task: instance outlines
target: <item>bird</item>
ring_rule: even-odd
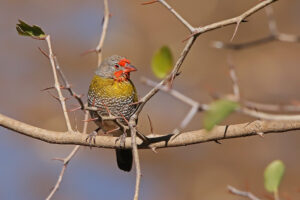
[[[97,111],[89,110],[91,117],[99,128],[93,134],[97,133],[100,129],[105,133],[109,133],[115,136],[119,136],[124,139],[124,135],[129,134],[127,129],[126,133],[119,124],[127,126],[126,120],[127,122],[131,116],[135,111],[137,107],[138,98],[136,89],[133,83],[130,79],[130,73],[138,70],[130,62],[129,60],[124,57],[117,55],[113,55],[103,60],[96,70],[93,78],[90,84],[87,97],[88,99],[88,106],[96,107]],[[118,167],[122,170],[129,172],[132,167],[133,158],[131,149],[116,149],[116,154]],[[115,121],[104,121],[100,119],[104,116],[110,116],[121,117],[117,119],[119,123]]]

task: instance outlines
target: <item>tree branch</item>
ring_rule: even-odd
[[[129,123],[129,125],[131,133],[131,143],[134,159],[136,171],[136,182],[135,189],[134,200],[138,200],[139,195],[139,191],[141,176],[141,172],[139,156],[138,152],[137,141],[136,132],[137,134],[136,126],[136,122],[135,120],[131,120]]]
[[[55,185],[48,196],[47,196],[46,200],[50,200],[58,189],[59,189],[61,183],[66,169],[71,160],[75,155],[78,151],[80,147],[80,145],[76,145],[73,149],[68,155],[67,157],[63,158],[53,158],[53,160],[58,160],[63,162],[63,165],[60,173],[56,183]],[[85,121],[83,128],[83,134],[86,134],[87,131],[87,127],[88,123],[86,122]],[[85,111],[85,115],[84,119],[87,119],[89,114],[88,111]]]
[[[225,20],[208,25],[201,27],[197,28],[193,35],[197,35],[210,31],[226,26],[234,24],[239,24],[237,23],[241,22],[256,12],[269,5],[277,1],[278,0],[264,0],[250,9],[240,15],[236,17]]]
[[[157,0],[168,9],[181,23],[189,29],[191,33],[196,30],[195,29],[195,28],[188,23],[183,17],[180,17],[182,16],[178,14],[167,2],[163,0]]]
[[[300,36],[291,34],[281,33],[278,30],[276,20],[274,19],[273,8],[270,6],[265,8],[266,14],[268,18],[268,24],[270,33],[268,36],[248,42],[235,44],[230,43],[226,43],[219,41],[214,41],[212,44],[213,47],[219,49],[223,49],[240,50],[260,45],[275,41],[288,42],[300,42]]]
[[[47,198],[46,199],[46,200],[50,200],[58,189],[62,180],[64,174],[66,169],[69,162],[77,152],[79,150],[80,146],[78,145],[76,145],[69,155],[65,158],[64,159],[62,158],[58,158],[60,159],[56,158],[52,160],[58,160],[63,162],[63,166],[61,170],[60,174],[56,183],[54,187],[51,191]]]
[[[300,103],[295,104],[272,104],[262,103],[246,100],[247,101],[243,101],[243,103],[246,107],[259,110],[270,111],[276,112],[280,111],[293,112],[300,112],[300,105],[296,105]]]
[[[110,16],[108,5],[108,1],[106,0],[104,0],[104,16],[103,20],[102,31],[100,39],[98,44],[96,48],[96,50],[98,57],[98,61],[97,66],[99,66],[101,64],[102,60],[102,49],[104,44],[104,40],[106,36],[108,24],[109,22],[109,14]]]
[[[230,125],[227,130],[225,136],[224,133],[226,126],[217,126],[210,132],[208,132],[203,129],[193,131],[185,132],[173,139],[173,134],[161,135],[149,135],[148,137],[149,141],[146,143],[137,137],[138,148],[141,149],[162,148],[182,146],[213,141],[218,140],[251,136],[256,135],[263,132],[264,134],[273,133],[279,133],[296,130],[300,130],[300,121],[262,121],[256,120],[255,122],[232,125]],[[86,141],[86,134],[79,133],[73,134],[69,134],[69,132],[58,132],[39,128],[16,120],[0,114],[0,126],[1,126],[19,133],[48,143],[63,144],[76,145],[89,146],[101,148],[107,148],[116,149],[121,147],[116,142],[119,137],[103,136],[97,136],[95,140],[95,144],[91,144]],[[125,145],[125,149],[131,149],[132,147],[130,138],[126,138]]]
[[[59,96],[59,100],[61,104],[62,108],[66,123],[68,131],[71,132],[72,132],[72,129],[70,121],[67,110],[66,106],[65,99],[62,94],[58,78],[56,68],[54,56],[52,49],[50,37],[50,35],[47,35],[45,39],[47,43],[49,51],[49,57],[52,68],[55,85],[55,88]]]
[[[137,119],[140,113],[144,106],[159,90],[159,88],[169,82],[172,82],[176,76],[183,62],[190,50],[195,41],[200,34],[216,29],[229,25],[235,24],[240,22],[242,21],[256,12],[270,4],[278,0],[265,0],[238,16],[230,19],[225,20],[195,29],[189,39],[176,63],[171,73],[151,90],[141,99],[138,108],[132,117],[132,118]],[[174,9],[170,8],[169,9],[184,25],[185,23],[181,20],[183,19],[179,14],[175,15],[176,14],[171,11]],[[167,7],[166,4],[163,0],[159,0],[159,2],[166,6],[168,9],[169,5]]]
[[[204,110],[208,108],[208,106],[206,105],[199,104],[198,102],[183,94],[178,91],[171,88],[167,86],[161,86],[159,89],[171,95],[175,98],[191,106],[191,108],[189,112],[187,113],[185,117],[180,124],[178,128],[176,128],[173,130],[173,134],[178,134],[184,129],[185,129],[199,110]],[[147,78],[142,77],[141,82],[149,86],[155,87],[158,83]]]
[[[64,87],[69,91],[70,95],[74,97],[78,102],[80,106],[80,109],[84,110],[85,115],[84,118],[84,122],[82,134],[86,134],[87,132],[88,118],[89,114],[88,109],[87,111],[88,106],[84,104],[81,98],[81,96],[75,93],[65,76],[58,63],[55,56],[53,56],[50,40],[50,36],[47,36],[46,40],[48,44],[50,54],[49,57],[50,60],[53,68],[54,64],[55,66],[57,71],[58,71],[65,86]],[[81,145],[76,145],[72,151],[71,151],[67,157],[63,158],[54,158],[54,160],[58,160],[63,162],[63,165],[57,181],[54,187],[46,199],[50,200],[58,189],[63,178],[63,176],[68,165],[70,161],[75,155],[79,149]],[[107,0],[104,0],[104,20],[102,28],[102,34],[101,34],[98,46],[97,45],[96,50],[98,57],[98,61],[97,66],[99,66],[102,60],[102,50],[104,42],[105,37],[106,35],[109,18],[109,13],[108,4]],[[56,83],[58,82],[57,76],[56,72],[54,73],[55,83]],[[66,117],[66,119],[67,125],[69,120]],[[63,106],[64,112],[67,108]],[[68,127],[68,131],[70,131],[69,126]],[[60,91],[57,92],[60,94]],[[55,85],[55,89],[56,88],[56,84]],[[64,102],[62,102],[62,106]]]

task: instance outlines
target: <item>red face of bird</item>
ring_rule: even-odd
[[[114,55],[107,58],[102,62],[98,68],[95,73],[99,76],[106,78],[110,78],[114,79],[118,81],[124,81],[130,78],[130,72],[132,72],[138,70],[132,65],[131,65],[129,60],[123,57],[115,55]]]

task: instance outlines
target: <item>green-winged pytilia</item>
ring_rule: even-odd
[[[88,93],[88,105],[92,107],[97,107],[99,111],[90,111],[91,116],[95,121],[99,127],[97,131],[101,129],[105,133],[110,133],[116,136],[120,136],[124,134],[122,128],[115,121],[101,121],[101,116],[108,116],[109,114],[122,118],[117,120],[121,123],[127,126],[126,120],[128,120],[135,110],[137,105],[135,104],[138,100],[136,89],[130,78],[130,72],[136,71],[135,67],[131,65],[129,60],[116,54],[105,59],[100,65],[95,72],[95,74],[91,82]],[[116,149],[117,163],[119,168],[125,171],[130,171],[132,167],[132,149]]]

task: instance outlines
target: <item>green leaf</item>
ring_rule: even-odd
[[[29,25],[23,21],[22,20],[18,20],[19,22],[20,23],[16,25],[16,28],[19,34],[19,35],[26,36],[34,37],[43,38],[46,36],[43,30],[39,27],[35,25],[29,26],[31,25]]]
[[[204,128],[208,131],[212,130],[214,126],[222,121],[234,111],[240,105],[236,102],[224,99],[223,99],[212,102],[209,106],[209,110],[206,111],[204,115],[203,124],[204,124]]]
[[[171,70],[173,66],[173,57],[170,48],[166,46],[162,46],[157,52],[156,51],[152,59],[152,70],[155,76],[161,79],[163,79]]]
[[[265,189],[269,192],[277,192],[282,178],[284,174],[285,168],[285,167],[284,163],[280,160],[276,160],[272,162],[266,167],[266,168],[264,172],[264,183]]]

